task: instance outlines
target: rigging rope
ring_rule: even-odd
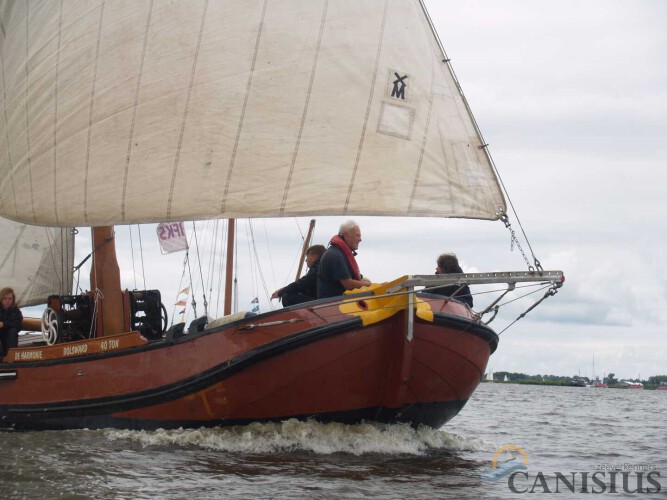
[[[186,250],[186,255],[185,259],[187,263],[188,272],[190,284],[191,288],[189,289],[192,296],[191,306],[192,305],[195,319],[197,316],[197,310],[196,306],[197,306],[195,295],[195,290],[194,283],[192,279],[192,275],[189,256],[189,247]]]
[[[250,232],[252,244],[252,248],[254,252],[255,260],[258,270],[258,274],[267,299],[272,309],[273,309],[273,305],[271,303],[269,299],[271,294],[269,293],[260,263],[258,254],[254,237],[254,232],[252,228],[252,223],[250,226]]]
[[[133,247],[132,229],[132,225],[128,226],[130,239],[131,247],[132,265],[133,269],[134,287],[135,291],[137,289],[136,272],[135,263],[135,259]]]
[[[199,247],[196,226],[196,222],[193,221],[193,229],[195,240],[195,246],[197,255],[198,265],[202,286],[202,290],[204,309],[204,315],[208,317],[208,304],[205,291],[205,283],[203,277],[202,268],[202,264],[199,252]]]
[[[144,264],[143,249],[141,231],[141,226],[137,224],[139,237],[140,251],[142,269],[143,281],[143,285],[144,291],[146,288],[145,268]]]

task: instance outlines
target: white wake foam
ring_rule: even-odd
[[[112,430],[104,431],[109,440],[129,440],[137,442],[144,446],[192,446],[206,449],[231,452],[267,454],[294,451],[308,451],[320,454],[347,453],[358,455],[374,453],[423,455],[432,450],[473,451],[486,451],[487,444],[480,440],[455,435],[444,431],[425,427],[414,429],[407,425],[368,423],[349,425],[290,419],[279,423],[253,423],[246,426],[237,426],[210,428],[145,431]]]

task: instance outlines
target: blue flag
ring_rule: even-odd
[[[259,313],[259,304],[258,297],[255,297],[251,302],[251,312],[254,313]]]

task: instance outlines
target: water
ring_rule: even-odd
[[[145,432],[112,430],[43,432],[0,432],[0,498],[134,499],[141,498],[403,498],[516,498],[523,496],[510,490],[506,478],[496,481],[482,479],[483,474],[495,473],[491,461],[497,449],[510,444],[521,448],[529,463],[525,467],[522,454],[514,453],[528,475],[518,477],[515,486],[518,491],[535,487],[532,496],[565,498],[591,497],[580,492],[582,471],[592,474],[602,467],[625,467],[630,473],[627,491],[636,491],[636,471],[639,466],[651,469],[664,490],[659,493],[644,477],[643,490],[650,488],[652,494],[624,493],[619,475],[617,493],[609,494],[609,472],[602,476],[606,495],[614,498],[667,497],[667,423],[664,416],[667,409],[667,391],[627,390],[482,384],[462,413],[441,430],[366,424],[351,426],[294,421],[229,428]],[[559,494],[545,494],[539,482],[533,487],[538,472],[543,472],[547,487],[552,492],[556,471],[576,480],[576,494],[561,485]],[[505,453],[498,455],[498,466],[511,455]],[[602,490],[589,481],[587,489]]]

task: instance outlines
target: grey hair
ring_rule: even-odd
[[[339,232],[339,234],[344,234],[350,231],[355,228],[357,228],[360,226],[353,220],[348,220],[340,225]]]

